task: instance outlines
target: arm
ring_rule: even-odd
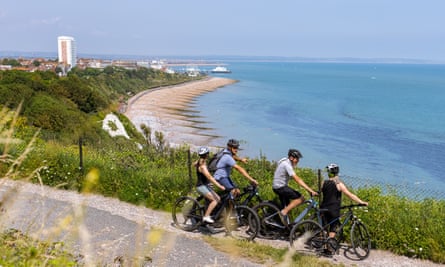
[[[199,167],[199,171],[206,176],[206,178],[214,184],[219,188],[224,191],[225,190],[224,186],[223,186],[219,183],[218,182],[209,172],[206,165],[202,165]]]
[[[233,155],[233,158],[237,161],[245,163],[249,162],[248,161],[248,159],[246,158],[241,158],[236,155]]]
[[[234,168],[250,181],[252,184],[257,185],[258,185],[258,182],[248,174],[246,170],[240,166],[236,164],[232,167]]]
[[[293,178],[300,186],[301,186],[309,192],[310,192],[311,195],[314,196],[318,195],[318,193],[311,189],[300,177],[295,174],[294,173]]]
[[[347,188],[342,182],[337,185],[337,188],[352,200],[360,204],[368,205],[368,202],[365,202],[363,201],[358,197],[347,189]]]

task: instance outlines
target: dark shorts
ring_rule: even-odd
[[[221,178],[217,181],[223,186],[224,186],[226,191],[229,191],[233,189],[233,188],[237,188],[236,184],[228,177],[225,177]]]
[[[323,211],[322,217],[323,221],[323,225],[329,224],[329,231],[331,232],[335,232],[337,227],[340,225],[339,216],[340,218],[340,210],[338,209],[329,209],[329,207],[327,211]]]
[[[273,189],[273,190],[279,197],[283,208],[286,206],[293,200],[301,198],[302,196],[299,192],[287,186],[285,186],[277,189]]]

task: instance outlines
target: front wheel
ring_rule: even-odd
[[[239,239],[243,239],[251,241],[256,237],[260,229],[260,224],[259,219],[256,213],[252,209],[247,206],[238,206],[235,208],[235,212],[230,212],[226,215],[225,224],[226,230],[228,235]]]
[[[201,225],[204,214],[204,207],[200,205],[200,204],[195,198],[184,196],[177,199],[173,208],[172,213],[172,218],[175,225],[179,228],[186,231],[193,231],[197,229]]]
[[[290,235],[290,244],[293,248],[298,250],[307,249],[321,249],[323,246],[326,239],[323,229],[320,224],[314,221],[310,220],[304,220],[293,226]]]
[[[366,227],[363,223],[357,221],[352,225],[351,230],[351,245],[355,253],[360,260],[362,260],[368,257],[371,249],[371,239],[368,231]]]
[[[270,239],[277,239],[280,235],[287,228],[282,224],[281,218],[279,214],[281,210],[277,206],[270,202],[263,202],[258,205],[253,208],[253,209],[257,214],[260,221],[260,230],[258,234],[259,238]]]

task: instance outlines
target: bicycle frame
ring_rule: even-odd
[[[244,187],[241,194],[237,197],[237,200],[240,200],[240,203],[238,204],[248,206],[254,198],[257,198],[258,202],[261,203],[263,201],[259,194],[258,187],[256,186],[246,186],[248,187]]]
[[[312,195],[310,199],[305,201],[304,203],[308,205],[297,215],[297,216],[292,222],[290,225],[294,225],[298,223],[304,219],[310,211],[314,210],[318,211],[317,207],[319,203],[315,200],[313,196]],[[273,226],[277,227],[281,229],[290,229],[291,227],[281,224],[277,224],[273,223]],[[278,214],[279,213],[274,213],[266,217],[264,221],[267,223],[268,219],[278,215]],[[280,210],[279,206],[276,206],[276,207],[278,211],[277,212],[281,211]]]
[[[322,219],[320,213],[323,211],[319,210],[317,217],[318,217],[318,222],[322,225],[324,230],[327,230],[329,226],[331,226],[334,222],[339,221],[341,222],[339,227],[336,229],[335,234],[336,232],[336,237],[341,234],[344,228],[349,222],[354,223],[352,222],[358,218],[353,214],[352,208],[361,206],[365,206],[364,205],[358,204],[351,204],[353,205],[343,206],[339,209],[348,209],[348,211],[342,214],[337,218],[325,224],[322,224]],[[341,220],[342,218],[344,218],[342,223]]]

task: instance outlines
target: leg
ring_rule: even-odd
[[[214,192],[213,191],[209,191],[205,196],[210,202],[206,211],[205,214],[206,217],[209,217],[214,209],[217,205],[220,200],[219,196]]]
[[[291,210],[304,202],[304,197],[299,197],[301,198],[291,200],[291,201],[285,208],[281,210],[282,215],[287,215]]]

